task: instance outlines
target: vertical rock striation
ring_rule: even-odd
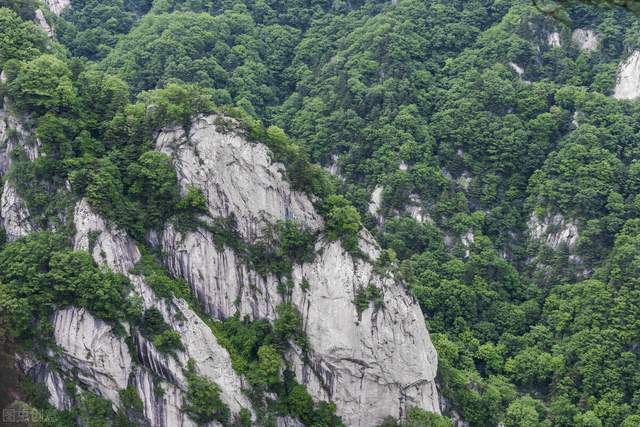
[[[313,261],[295,266],[292,275],[294,283],[291,299],[303,316],[305,330],[311,349],[304,358],[294,349],[288,354],[298,380],[306,386],[314,398],[332,400],[346,423],[351,426],[373,426],[388,416],[402,417],[410,406],[416,406],[439,413],[439,401],[435,384],[437,356],[430,340],[421,311],[406,289],[389,274],[382,275],[375,271],[372,263],[379,257],[379,250],[369,233],[362,232],[360,246],[370,261],[354,257],[345,251],[339,242],[317,242]],[[262,225],[293,218],[313,230],[319,229],[322,223],[311,202],[305,195],[293,192],[283,180],[277,166],[271,163],[265,146],[245,141],[242,136],[220,125],[221,117],[211,116],[198,119],[187,136],[182,130],[171,129],[160,134],[157,143],[158,150],[171,154],[183,189],[194,186],[202,190],[207,197],[209,212],[212,218],[233,216],[237,219],[241,235],[248,241],[260,235]],[[277,290],[277,280],[273,277],[261,277],[253,271],[229,248],[216,246],[212,235],[204,229],[181,233],[169,224],[162,233],[161,248],[166,257],[166,264],[172,274],[183,278],[193,287],[198,298],[213,316],[223,318],[239,313],[254,318],[273,319],[275,307],[283,301]],[[376,306],[372,303],[360,314],[353,302],[358,292],[369,286],[377,288],[382,296],[382,305]],[[298,286],[304,281],[309,282],[308,290]]]
[[[634,51],[626,60],[621,63],[618,70],[617,81],[614,91],[614,98],[621,100],[634,100],[640,98],[640,51]]]

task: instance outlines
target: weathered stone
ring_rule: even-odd
[[[224,118],[215,115],[197,118],[187,137],[182,127],[163,131],[157,139],[157,149],[172,156],[183,192],[185,192],[192,186],[201,189],[208,202],[209,213],[211,217],[228,217],[234,213],[238,226],[238,230],[244,239],[253,240],[262,235],[264,227],[279,220],[294,220],[313,230],[322,228],[322,221],[313,208],[311,201],[301,193],[292,190],[289,184],[283,178],[282,170],[285,168],[280,164],[271,162],[271,154],[265,145],[249,142],[234,131],[225,129],[221,122]]]
[[[115,336],[110,325],[92,315],[83,308],[71,307],[63,310],[56,311],[52,320],[55,342],[63,351],[61,359],[62,366],[69,370],[74,370],[81,381],[116,405],[119,401],[118,391],[127,387],[128,378],[131,371],[132,361],[128,348],[123,339]]]
[[[59,16],[63,11],[66,8],[70,5],[70,0],[45,0],[45,3],[47,6],[54,14]]]
[[[7,181],[4,185],[1,200],[0,216],[6,233],[6,237],[8,241],[12,241],[36,231],[36,229],[31,222],[31,215],[23,199],[18,194],[12,181]]]
[[[293,349],[288,356],[299,382],[303,383],[316,400],[331,400],[336,403],[337,411],[349,426],[374,426],[388,416],[400,417],[413,405],[435,412],[439,411],[438,396],[434,381],[437,364],[437,356],[429,338],[420,309],[404,287],[390,276],[381,276],[375,272],[372,263],[352,256],[344,250],[339,242],[320,242],[316,244],[314,260],[293,267],[294,286],[291,299],[303,316],[304,328],[311,348],[305,359]],[[287,218],[287,212],[280,207],[281,200],[295,200],[294,217],[309,226],[318,227],[320,222],[311,202],[304,194],[288,195],[279,175],[264,173],[272,168],[266,147],[242,141],[237,135],[222,135],[214,128],[215,119],[199,120],[190,132],[192,142],[185,142],[183,130],[163,132],[158,139],[158,148],[173,155],[182,187],[197,186],[207,196],[209,215],[226,217],[232,214],[240,222],[247,215],[259,222],[267,218],[270,223]],[[216,317],[227,317],[237,312],[248,317],[273,319],[275,308],[281,301],[275,278],[256,275],[229,247],[218,247],[209,232],[201,229],[180,233],[170,224],[164,231],[161,245],[169,271],[187,281],[208,311]],[[382,307],[371,306],[359,314],[353,302],[357,292],[368,286],[376,286],[382,295]],[[379,250],[369,233],[363,231],[359,248],[373,261],[379,256]],[[255,208],[241,201],[251,193],[268,216],[255,215]],[[372,213],[378,214],[383,188],[378,187],[374,193]],[[245,238],[258,235],[256,229],[247,224],[239,226]],[[258,163],[249,160],[256,152],[260,154]],[[233,175],[241,164],[242,179]],[[267,197],[277,187],[279,197]],[[300,285],[304,279],[310,286],[305,291]],[[261,201],[271,199],[275,203],[264,206]]]
[[[540,242],[552,249],[558,249],[561,245],[565,244],[570,248],[574,248],[579,237],[577,224],[572,220],[567,221],[562,214],[547,215],[541,220],[534,211],[530,217],[528,224],[529,235],[532,240]]]
[[[640,98],[640,51],[634,51],[625,61],[620,64],[618,72],[617,81],[614,91],[614,98],[622,100],[634,100]]]
[[[589,29],[575,29],[572,34],[572,42],[579,50],[594,51],[599,48],[600,38],[593,30]]]

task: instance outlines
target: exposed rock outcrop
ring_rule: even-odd
[[[35,21],[38,26],[47,34],[49,38],[53,38],[54,37],[54,33],[52,28],[47,21],[45,16],[42,10],[38,8],[35,12]]]
[[[580,50],[593,51],[597,50],[599,48],[600,38],[593,30],[589,29],[577,29],[573,31],[571,39],[573,44]]]
[[[265,145],[251,143],[234,132],[226,131],[226,126],[234,125],[233,121],[219,116],[198,117],[187,135],[181,127],[162,132],[157,140],[157,149],[173,156],[180,185],[185,193],[191,185],[201,189],[207,199],[210,216],[214,218],[221,217],[227,218],[234,213],[238,226],[238,230],[244,239],[252,240],[260,236],[264,227],[279,220],[288,219],[295,220],[313,230],[322,228],[322,221],[313,208],[311,201],[301,193],[292,190],[287,182],[283,178],[282,172],[284,168],[281,164],[271,162],[271,154]]]
[[[522,77],[524,74],[524,69],[520,66],[517,64],[513,62],[509,62],[508,64],[511,69],[516,72],[516,74],[520,77]]]
[[[551,47],[559,47],[561,46],[561,42],[560,33],[557,31],[553,31],[547,35],[547,44]]]
[[[4,109],[0,109],[0,177],[4,176],[9,170],[11,166],[11,157],[14,150],[19,147],[23,150],[29,160],[34,161],[39,155],[39,144],[37,140],[23,125],[22,120]],[[0,202],[0,219],[6,232],[7,239],[11,241],[37,230],[31,221],[31,215],[24,200],[20,196],[17,191],[15,185],[12,181],[5,181]]]
[[[174,225],[168,225],[163,234],[162,249],[166,256],[166,264],[169,270],[174,276],[184,278],[191,286],[206,312],[215,318],[224,319],[238,313],[243,317],[247,316],[251,319],[273,319],[275,315],[275,308],[282,301],[277,291],[277,280],[273,277],[264,278],[247,267],[230,247],[219,248],[216,246],[214,236],[206,230],[200,229],[198,231],[184,234],[175,229]]]
[[[620,64],[618,71],[617,82],[614,91],[614,98],[622,100],[634,100],[640,98],[640,51],[634,51],[627,59]]]
[[[128,378],[132,368],[132,360],[124,339],[115,336],[112,331],[112,327],[103,321],[96,318],[84,309],[71,307],[56,312],[52,320],[55,342],[63,351],[60,363],[67,370],[74,370],[79,380],[104,397],[114,403],[119,402],[118,391],[127,387]]]
[[[438,412],[438,398],[434,380],[437,366],[437,357],[426,329],[421,311],[406,289],[392,277],[378,274],[371,263],[379,257],[379,250],[369,233],[362,232],[360,247],[372,262],[353,257],[344,250],[339,242],[317,242],[313,261],[294,266],[292,277],[295,284],[290,298],[303,316],[305,330],[311,349],[304,359],[293,350],[289,357],[298,378],[316,399],[330,399],[336,403],[338,412],[349,426],[374,426],[387,416],[401,417],[411,405]],[[249,239],[259,234],[260,228],[243,220],[245,216],[261,223],[293,218],[313,229],[320,227],[321,222],[310,200],[303,194],[287,194],[290,190],[270,163],[268,150],[262,145],[248,142],[234,132],[216,127],[217,117],[198,119],[187,139],[182,131],[172,129],[159,135],[157,148],[171,154],[183,187],[196,186],[207,196],[209,212],[212,216],[236,216],[240,224],[241,235]],[[196,291],[197,296],[212,315],[225,318],[237,312],[255,318],[274,318],[274,307],[282,302],[274,277],[261,277],[251,270],[229,248],[216,246],[212,236],[205,230],[181,233],[169,225],[164,231],[161,245],[169,271],[187,281]],[[357,292],[368,286],[378,287],[382,298],[382,307],[371,306],[359,314],[353,302]],[[308,290],[298,286],[304,279],[309,285]],[[253,197],[257,202],[249,206],[246,197]],[[292,209],[282,208],[288,202],[292,202]],[[382,194],[381,186],[376,192]]]
[[[439,401],[435,381],[437,358],[420,309],[403,285],[389,273],[382,273],[373,266],[381,252],[368,232],[362,231],[359,243],[365,258],[350,256],[339,242],[317,241],[313,260],[293,267],[292,278],[295,285],[288,298],[301,312],[310,350],[304,354],[294,346],[288,357],[299,382],[305,384],[315,399],[332,400],[347,426],[378,425],[386,416],[402,417],[413,405],[439,413]],[[74,207],[75,249],[88,251],[96,262],[128,277],[144,308],[156,308],[167,324],[179,334],[183,348],[170,357],[158,351],[151,342],[125,325],[134,340],[131,350],[112,328],[83,309],[72,307],[57,311],[53,317],[54,336],[60,351],[60,366],[54,370],[42,365],[40,379],[48,386],[54,405],[62,410],[73,404],[61,385],[67,376],[77,379],[82,386],[108,399],[116,407],[120,401],[118,391],[132,385],[142,400],[145,421],[152,426],[170,427],[195,425],[183,412],[186,387],[185,370],[189,360],[194,360],[197,372],[219,385],[222,399],[234,414],[252,406],[242,391],[244,383],[232,368],[229,353],[219,345],[212,331],[183,299],[157,297],[144,278],[131,270],[141,258],[141,251],[125,231],[106,222],[84,199]],[[240,134],[220,128],[218,116],[199,118],[187,136],[180,128],[160,133],[157,148],[172,156],[183,192],[194,186],[201,189],[207,198],[208,213],[211,218],[235,216],[241,236],[249,242],[261,236],[264,226],[290,218],[313,230],[320,231],[324,224],[307,195],[292,190],[281,172],[282,166],[272,163],[266,146],[246,141]],[[150,238],[164,254],[169,272],[184,279],[192,286],[198,299],[213,317],[225,318],[237,313],[256,319],[274,319],[277,306],[283,302],[275,276],[259,276],[230,248],[219,244],[207,230],[181,231],[170,225]],[[377,287],[380,299],[359,312],[353,301],[366,287]],[[298,421],[284,418],[277,421],[284,426],[294,426]],[[12,185],[4,186],[10,194]],[[304,280],[309,286],[299,286]]]
[[[39,144],[37,140],[24,126],[22,120],[4,109],[0,109],[0,175],[4,175],[8,171],[11,164],[11,155],[16,147],[21,147],[29,160],[34,161],[39,155]]]
[[[579,236],[578,231],[578,227],[575,221],[571,220],[566,220],[562,214],[546,215],[541,220],[535,212],[531,214],[528,224],[529,236],[534,241],[542,243],[553,250],[557,249],[562,245],[566,245],[570,249],[575,247]]]
[[[380,210],[382,206],[382,199],[384,188],[381,186],[377,186],[374,190],[371,195],[370,202],[368,207],[368,211],[370,215],[374,216],[374,217],[378,215]]]
[[[45,3],[50,10],[56,15],[59,16],[63,11],[65,9],[70,5],[70,0],[45,0]]]
[[[310,361],[306,375],[300,375],[301,367],[297,368],[298,380],[308,384],[319,383],[331,400],[335,402],[346,423],[351,426],[369,426],[378,424],[386,416],[402,417],[408,407],[416,406],[435,412],[439,412],[435,380],[437,357],[424,324],[424,319],[418,305],[392,277],[382,277],[376,274],[371,263],[353,258],[344,251],[338,242],[320,245],[316,261],[294,268],[294,282],[299,283],[305,278],[311,285],[306,292],[298,286],[293,290],[293,300],[303,315],[306,333],[312,350],[308,355]],[[357,291],[367,286],[376,286],[383,295],[381,308],[374,307],[373,303],[359,316],[353,303]],[[374,261],[379,255],[379,250],[367,232],[362,234],[361,249]]]
[[[233,413],[238,413],[243,407],[251,410],[251,404],[242,392],[243,383],[231,366],[231,360],[226,350],[219,345],[211,330],[189,307],[185,301],[176,298],[166,299],[157,298],[142,276],[133,274],[129,271],[140,259],[140,251],[132,240],[119,228],[110,226],[98,215],[92,209],[84,198],[76,206],[74,220],[76,229],[75,246],[76,250],[90,250],[96,262],[106,265],[114,271],[126,275],[131,281],[138,296],[142,298],[145,308],[156,308],[163,316],[165,322],[180,335],[184,351],[176,352],[176,363],[153,353],[152,347],[146,342],[143,348],[147,355],[140,358],[147,361],[146,367],[169,382],[173,381],[173,387],[184,390],[186,385],[181,369],[185,369],[189,359],[194,360],[197,372],[218,384],[221,391],[221,397]],[[147,401],[144,405],[153,405],[153,408],[145,406],[145,414],[156,414],[171,411],[175,402],[179,401],[182,392],[174,391],[172,398],[161,396],[161,400]],[[153,396],[146,391],[146,396]],[[143,390],[137,390],[141,395]]]
[[[0,202],[0,217],[6,233],[6,237],[8,241],[12,241],[36,231],[31,222],[31,215],[25,203],[18,194],[13,183],[9,181],[4,184],[4,186]]]
[[[16,365],[21,371],[29,376],[34,382],[44,384],[47,388],[49,392],[49,397],[48,401],[52,406],[61,411],[70,410],[75,404],[75,400],[70,394],[66,386],[64,377],[49,365],[36,359],[32,353],[22,353],[15,356]]]
[[[143,410],[144,418],[154,427],[193,427],[198,425],[188,417],[182,410],[185,400],[183,391],[177,387],[167,382],[160,379],[146,369],[137,368],[134,374],[133,383],[143,404]]]

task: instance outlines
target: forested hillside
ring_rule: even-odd
[[[373,268],[382,276],[391,275],[408,288],[421,308],[437,354],[441,417],[415,407],[380,424],[391,426],[640,426],[640,20],[633,8],[587,2],[539,5],[529,0],[284,0],[72,0],[60,10],[33,0],[0,0],[0,103],[21,121],[3,123],[4,145],[18,148],[0,166],[5,182],[28,209],[30,236],[13,235],[5,217],[0,259],[0,336],[8,354],[15,348],[36,349],[51,340],[50,318],[56,309],[77,305],[114,325],[131,324],[166,354],[183,350],[179,337],[159,315],[129,296],[130,280],[96,265],[90,256],[69,246],[75,202],[85,198],[95,212],[130,235],[144,250],[136,273],[146,276],[157,295],[184,298],[207,322],[230,355],[234,370],[247,379],[254,408],[275,397],[254,415],[246,409],[236,418],[219,398],[220,388],[190,370],[185,374],[191,404],[184,410],[197,422],[274,425],[274,415],[292,417],[311,427],[343,425],[331,400],[316,401],[285,367],[291,351],[307,348],[301,313],[290,303],[279,304],[271,321],[210,315],[186,282],[162,269],[165,254],[152,250],[149,236],[171,222],[179,231],[207,228],[219,246],[230,246],[253,271],[278,278],[280,294],[292,291],[295,266],[311,261],[316,241],[338,241],[354,259],[368,260],[359,243],[359,232],[369,229],[383,249]],[[193,130],[198,116],[214,113],[234,118],[249,140],[266,144],[294,190],[308,195],[325,229],[312,229],[294,221],[279,222],[267,235],[248,243],[235,217],[203,221],[208,205],[201,190],[181,188],[170,156],[155,149],[160,129]],[[135,392],[123,391],[120,412],[95,395],[78,399],[76,411],[57,412],[47,405],[41,386],[8,384],[22,400],[48,411],[57,426],[83,419],[96,424],[137,422]],[[378,287],[361,287],[353,301],[359,313],[384,309]],[[28,133],[32,148],[19,142]]]

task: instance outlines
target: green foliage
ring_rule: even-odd
[[[188,387],[185,399],[186,401],[183,410],[195,421],[202,424],[215,421],[225,424],[229,422],[230,412],[228,406],[221,400],[219,386],[206,378],[197,374],[194,367],[194,362],[190,360],[187,376]]]
[[[77,105],[77,94],[73,84],[71,71],[66,63],[52,55],[45,54],[37,57],[28,62],[15,64],[15,70],[12,65],[8,74],[7,93],[12,99],[16,107],[21,110],[43,114],[48,111],[58,113],[72,111]]]
[[[175,331],[170,329],[170,326],[165,322],[161,313],[155,308],[152,308],[145,310],[140,322],[140,332],[146,337],[150,338],[153,344],[160,352],[171,353],[177,350],[182,350],[183,348],[179,334]]]
[[[119,395],[122,406],[127,410],[135,412],[141,413],[143,409],[143,403],[138,394],[136,389],[132,386],[128,386],[127,388],[119,391]]]
[[[264,408],[264,392],[274,392],[278,399],[268,404],[263,413],[259,413],[259,421],[266,420],[271,416],[276,414],[298,416],[308,425],[342,426],[340,419],[335,415],[336,405],[324,402],[315,404],[304,387],[296,383],[291,372],[285,364],[284,353],[290,348],[289,339],[296,338],[297,344],[303,346],[307,343],[302,339],[301,318],[296,309],[290,304],[284,304],[277,307],[277,318],[273,325],[263,320],[251,322],[247,319],[241,320],[237,317],[232,317],[220,322],[210,324],[218,340],[230,353],[234,369],[247,378],[251,386],[250,396],[256,408]]]
[[[334,240],[341,239],[345,249],[351,252],[356,252],[359,250],[358,243],[358,234],[362,226],[359,213],[343,196],[335,195],[331,195],[326,200],[322,208],[326,213],[327,222],[326,227],[329,239]]]
[[[284,348],[287,347],[289,340],[295,339],[297,343],[304,348],[306,346],[303,333],[302,324],[302,316],[294,305],[290,303],[284,303],[277,306],[276,309],[277,316],[273,324],[274,337],[277,344]]]
[[[111,424],[114,415],[109,401],[94,394],[89,392],[83,392],[79,398],[79,401],[77,411],[79,417],[90,427],[105,427]]]
[[[219,119],[218,127],[268,145],[294,190],[309,192],[325,220],[327,240],[341,240],[345,250],[357,254],[362,223],[375,232],[385,251],[375,272],[402,278],[420,303],[439,354],[439,373],[445,396],[470,425],[638,425],[640,299],[638,292],[640,186],[638,104],[611,98],[619,62],[639,47],[640,26],[623,8],[594,8],[592,3],[613,3],[630,8],[632,1],[536,2],[539,7],[557,3],[575,28],[593,28],[600,40],[594,53],[574,48],[570,30],[538,13],[532,2],[443,0],[387,2],[358,0],[318,3],[175,0],[77,1],[54,21],[59,44],[48,39],[32,22],[36,5],[31,1],[0,0],[0,61],[8,80],[0,89],[40,142],[40,158],[30,162],[23,150],[15,149],[9,178],[25,201],[36,226],[68,232],[61,220],[79,197],[86,197],[96,211],[141,241],[150,228],[161,229],[169,218],[182,230],[202,228],[211,232],[218,247],[229,246],[258,273],[277,275],[284,298],[292,288],[292,264],[311,261],[316,236],[291,221],[277,224],[255,243],[242,242],[232,217],[202,221],[207,198],[194,188],[181,197],[170,159],[154,151],[156,132],[163,127],[188,129],[198,115],[220,110],[239,120]],[[158,347],[171,351],[180,343],[158,314],[140,313],[140,305],[126,299],[127,280],[95,267],[88,256],[71,252],[59,236],[44,234],[6,244],[0,251],[0,300],[4,321],[17,336],[48,335],[46,320],[54,308],[77,304],[112,322],[130,317]],[[279,307],[274,325],[231,318],[215,328],[232,355],[234,367],[246,376],[255,391],[276,393],[274,413],[296,415],[309,425],[339,425],[330,403],[313,404],[307,393],[290,378],[282,353],[293,339],[306,349],[300,314],[288,302]],[[551,248],[546,235],[534,242],[527,227],[533,211],[542,219],[559,214],[578,226],[577,244]],[[166,275],[151,255],[145,254],[136,269],[160,297],[190,298],[189,286]],[[193,405],[194,417],[224,417],[224,408],[211,408],[216,386],[196,381],[202,401]],[[353,302],[359,314],[382,296],[376,287],[358,289]],[[382,221],[366,214],[372,187],[383,185]],[[89,397],[84,412],[98,423],[114,419],[105,406]],[[412,409],[406,422],[439,425],[442,420]],[[12,142],[34,146],[16,128],[5,132]],[[342,177],[333,179],[319,164],[335,166]],[[549,44],[550,33],[559,32],[560,46]],[[558,225],[547,228],[547,235],[562,231]],[[73,193],[62,191],[69,179]],[[521,77],[510,63],[523,68]]]
[[[39,55],[45,45],[46,39],[46,35],[33,24],[27,20],[22,20],[16,11],[7,8],[8,4],[4,1],[0,1],[0,70],[4,67],[6,62],[10,60],[30,60]]]
[[[146,250],[142,250],[142,256],[132,271],[132,273],[145,276],[146,282],[153,290],[155,294],[159,297],[171,299],[173,297],[181,298],[190,301],[192,297],[190,288],[184,281],[170,277],[167,272],[152,254]]]
[[[373,284],[371,284],[366,287],[361,288],[356,291],[355,297],[353,302],[356,307],[358,313],[359,319],[364,311],[369,308],[372,302],[376,310],[382,307],[383,303],[383,296],[381,290]]]
[[[22,338],[34,337],[41,333],[46,337],[46,321],[54,309],[74,305],[87,308],[100,318],[112,322],[126,319],[130,303],[126,298],[130,285],[125,277],[95,266],[89,254],[82,252],[74,252],[68,249],[60,236],[48,233],[38,233],[5,245],[0,254],[0,304],[7,313],[15,335]]]
[[[193,213],[206,214],[208,211],[207,204],[207,200],[201,189],[190,187],[186,195],[182,197],[178,203],[177,202],[176,208],[180,211],[188,213]]]
[[[137,162],[130,164],[127,171],[130,180],[129,193],[136,201],[142,205],[147,224],[151,227],[159,227],[173,210],[179,198],[179,192],[175,170],[170,157],[165,154],[155,151],[144,152]]]
[[[128,32],[136,19],[136,15],[148,11],[152,2],[147,0],[137,1],[110,0],[104,1],[90,0],[76,3],[71,7],[66,9],[63,14],[64,19],[57,22],[56,32],[61,42],[65,44],[75,56],[83,56],[94,59],[103,57],[109,53],[116,43],[119,35]]]
[[[429,412],[423,410],[417,407],[411,407],[407,412],[406,419],[400,422],[397,421],[391,417],[385,419],[378,427],[451,427],[452,425],[451,421],[445,417]]]
[[[246,246],[248,253],[248,259],[254,270],[263,275],[272,273],[281,278],[290,276],[294,263],[302,263],[312,260],[316,237],[311,231],[292,220],[278,222],[274,227],[267,227],[263,236],[255,242]]]

